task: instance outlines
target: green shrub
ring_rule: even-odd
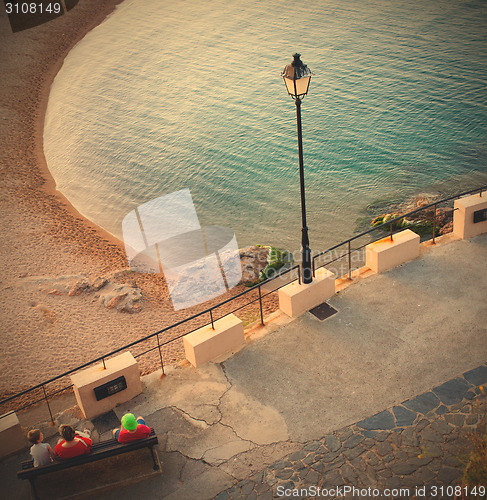
[[[466,485],[470,491],[475,486],[487,486],[487,434],[484,423],[482,432],[473,436],[474,449],[471,453],[464,472],[462,483],[465,487]],[[486,494],[476,498],[486,498]],[[464,498],[470,498],[469,496]]]
[[[293,263],[293,259],[291,253],[285,250],[279,250],[274,247],[270,247],[268,258],[268,263],[266,267],[261,271],[259,278],[260,281],[264,281],[269,278],[275,276],[280,269]]]

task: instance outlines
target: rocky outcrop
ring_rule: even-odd
[[[436,220],[435,217],[435,208],[433,206],[409,215],[391,224],[393,230],[404,229],[408,228],[421,235],[432,234],[435,227],[435,235],[446,234],[452,231],[453,227],[453,212],[451,208],[436,207]],[[439,195],[425,194],[420,194],[412,198],[401,204],[390,207],[390,212],[379,215],[372,220],[372,226],[378,226],[393,220],[403,214],[411,212],[434,203],[440,199]],[[384,230],[390,230],[387,225]]]
[[[136,313],[141,311],[142,307],[140,303],[142,296],[140,289],[131,286],[126,284],[119,284],[107,283],[100,292],[99,297],[99,302],[109,309],[115,309],[120,312]]]
[[[240,258],[242,269],[242,278],[240,283],[249,287],[274,276],[282,267],[292,264],[293,260],[291,254],[284,250],[280,250],[270,246],[255,245],[255,246],[240,250]]]
[[[255,245],[244,249],[239,250],[239,253],[242,271],[242,277],[240,283],[248,286],[256,283],[259,279],[261,272],[268,266],[268,258],[270,251],[270,247],[266,246],[259,246]]]
[[[38,276],[26,277],[24,284],[28,286],[36,287],[51,295],[67,295],[71,297],[92,294],[99,298],[99,302],[107,308],[116,310],[122,312],[134,313],[142,311],[142,293],[135,283],[130,284],[117,282],[120,278],[117,273],[114,273],[107,277],[99,276],[91,282],[85,275],[66,275],[55,277],[42,277]]]

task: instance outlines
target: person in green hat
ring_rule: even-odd
[[[132,413],[126,413],[121,419],[121,427],[113,430],[113,436],[121,443],[126,443],[148,437],[152,430],[146,425],[144,419],[140,416],[136,419]]]

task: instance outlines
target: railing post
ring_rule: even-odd
[[[315,257],[317,256],[313,256],[312,259],[312,275],[314,279],[315,276]]]
[[[212,310],[211,308],[209,312],[210,314],[210,318],[213,331],[214,330],[215,330],[213,318],[212,311]]]
[[[298,282],[300,286],[301,284],[301,266],[298,266]]]
[[[104,371],[106,369],[105,360],[106,359],[102,358],[103,368]]]
[[[162,375],[165,375],[163,361],[161,351],[159,336],[158,332],[156,336],[157,338],[158,348],[160,360],[162,372]]]
[[[260,309],[261,325],[264,325],[263,314],[262,301],[261,288],[260,283],[258,287],[259,295],[259,301]]]
[[[435,236],[436,230],[437,212],[437,206],[435,203],[434,208],[434,213],[433,230],[433,236],[432,241],[433,239],[433,244],[435,244]]]
[[[351,243],[352,242],[348,241],[348,276],[350,280],[352,279],[351,274]]]
[[[390,240],[393,241],[393,225],[394,224],[390,223]]]
[[[44,398],[46,402],[49,412],[51,420],[52,425],[56,424],[55,423],[52,413],[49,403],[45,388],[45,387],[46,386],[42,385],[43,392],[44,394]]]

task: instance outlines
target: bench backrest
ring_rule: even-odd
[[[21,464],[22,470],[17,472],[17,476],[22,479],[26,479],[47,473],[68,468],[102,459],[140,449],[146,447],[152,447],[158,443],[158,439],[153,428],[151,428],[151,434],[146,438],[141,439],[128,443],[120,443],[114,439],[112,439],[93,444],[90,453],[61,461],[38,467],[33,467],[33,460],[26,461]]]

